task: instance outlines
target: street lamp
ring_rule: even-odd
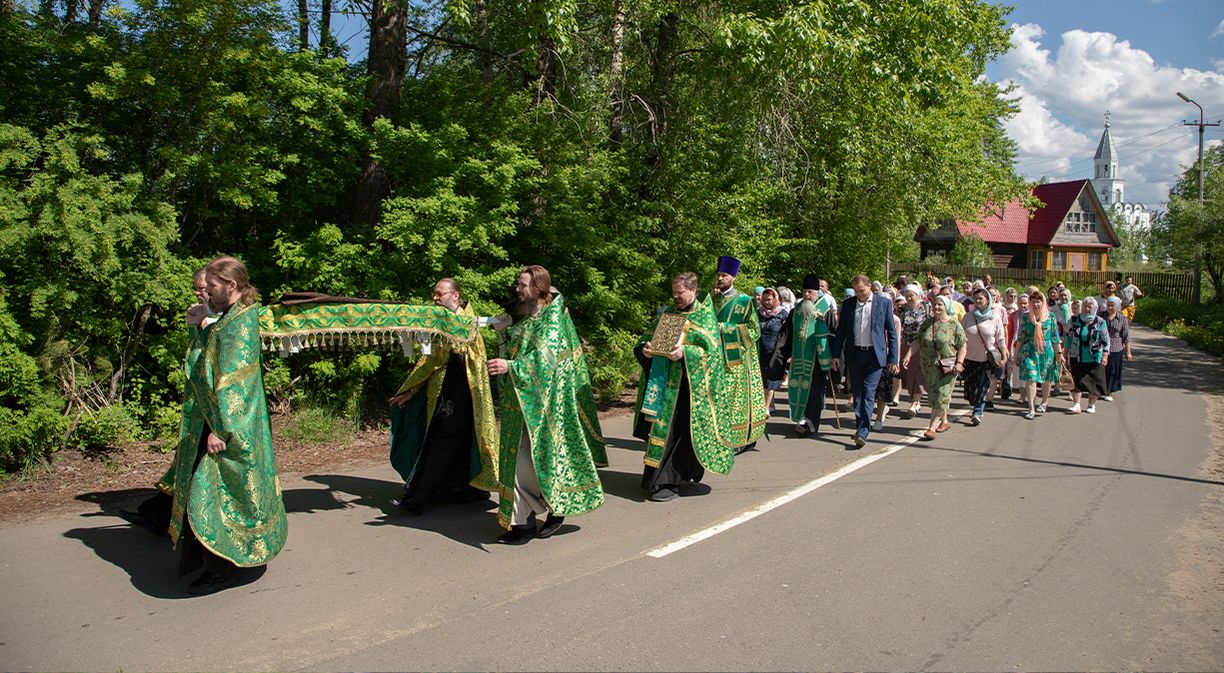
[[[1196,106],[1200,113],[1200,119],[1197,123],[1191,122],[1183,122],[1184,126],[1198,126],[1198,193],[1200,209],[1204,199],[1204,180],[1205,174],[1203,160],[1204,134],[1205,126],[1218,126],[1220,122],[1209,124],[1204,122],[1204,112],[1202,106],[1179,90],[1176,95],[1182,100]],[[1201,302],[1201,269],[1202,243],[1200,238],[1195,258],[1194,277],[1193,300],[1196,305]]]

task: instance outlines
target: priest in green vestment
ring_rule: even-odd
[[[169,529],[171,541],[181,549],[180,575],[203,566],[204,572],[187,587],[190,594],[209,594],[239,583],[244,574],[240,569],[263,567],[281,551],[287,537],[287,524],[273,448],[263,383],[257,295],[243,264],[230,256],[214,259],[206,269],[209,304],[221,315],[217,321],[202,328],[194,327],[185,365],[187,379],[181,433],[168,488],[173,499]]]
[[[503,544],[521,544],[537,537],[549,537],[561,527],[565,517],[587,513],[603,504],[604,494],[596,467],[607,466],[606,452],[595,406],[594,397],[580,341],[561,295],[553,292],[549,272],[536,264],[521,270],[516,289],[522,315],[504,334],[505,357],[489,360],[489,374],[506,376],[498,384],[501,401],[500,456],[498,472],[500,487],[499,523],[509,530],[497,539]],[[538,516],[546,517],[539,529],[533,521]]]
[[[757,308],[753,297],[737,290],[733,285],[742,263],[732,256],[721,256],[718,261],[716,280],[712,296],[712,304],[719,327],[725,365],[731,376],[731,381],[719,402],[728,407],[728,413],[736,415],[732,430],[737,439],[737,454],[753,449],[765,430],[768,413],[765,402],[758,348],[760,327]]]
[[[723,360],[719,328],[708,296],[699,297],[696,273],[684,272],[672,279],[673,307],[668,308],[642,338],[635,351],[642,368],[634,428],[634,435],[646,441],[642,485],[652,501],[663,502],[677,498],[682,484],[701,482],[706,469],[721,474],[727,474],[733,466],[735,446],[723,442],[719,436],[719,408],[715,405],[716,392],[730,381]]]
[[[805,276],[801,299],[784,323],[781,335],[770,359],[770,376],[780,378],[789,369],[787,389],[790,419],[797,423],[796,434],[816,436],[824,406],[826,383],[831,381],[829,375],[832,360],[831,343],[836,328],[837,306],[826,293],[821,292],[819,278],[815,273]]]
[[[393,503],[410,515],[419,515],[427,504],[439,502],[462,503],[484,500],[490,491],[497,491],[497,432],[488,372],[485,343],[478,330],[467,343],[442,341],[421,357],[391,400],[391,463],[405,481],[404,495]],[[469,305],[463,301],[460,287],[454,279],[444,278],[436,283],[433,294],[434,304],[464,316],[475,317]]]

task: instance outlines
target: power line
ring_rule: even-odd
[[[1172,129],[1181,127],[1182,122],[1178,121],[1168,126],[1143,136],[1137,137],[1116,145],[1117,150],[1123,148],[1150,137],[1167,132]],[[1056,162],[1065,159],[1065,157],[1054,157],[1052,158],[1030,162],[1016,166],[1016,170],[1020,171],[1026,169],[1046,163]],[[1090,161],[1095,161],[1094,157],[1075,161],[1068,165],[1068,169],[1072,166]]]

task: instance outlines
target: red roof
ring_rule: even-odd
[[[1050,244],[1067,214],[1090,181],[1084,180],[1042,184],[1035,187],[1032,194],[1046,205],[1036,210],[1030,223],[1027,210],[1018,199],[1009,202],[1001,209],[990,208],[984,209],[978,222],[957,221],[957,226],[962,236],[973,232],[988,243],[1008,243],[1046,246]],[[1111,247],[1101,243],[1101,247]]]

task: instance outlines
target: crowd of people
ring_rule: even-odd
[[[921,284],[903,275],[889,286],[860,275],[846,291],[839,313],[824,318],[834,351],[851,359],[867,345],[875,345],[882,376],[840,377],[836,358],[823,367],[824,389],[830,393],[840,389],[851,398],[856,420],[856,435],[865,439],[868,430],[882,429],[890,407],[899,407],[905,393],[911,418],[920,414],[924,397],[930,409],[929,424],[922,438],[930,441],[950,427],[949,413],[956,385],[960,383],[972,426],[981,425],[997,400],[1016,400],[1028,421],[1048,412],[1051,396],[1068,395],[1067,414],[1095,413],[1098,400],[1110,401],[1122,388],[1123,362],[1132,359],[1128,327],[1143,293],[1128,275],[1120,288],[1116,281],[1104,281],[1100,295],[1076,298],[1061,281],[1045,290],[1035,286],[999,290],[989,275],[976,280],[938,279],[929,273]],[[772,331],[780,333],[789,316],[778,298],[786,288],[761,287],[757,287],[763,328],[760,355],[766,372],[763,384],[767,394],[782,387],[785,372],[779,366],[789,355],[777,349],[777,341],[765,337],[766,319],[779,326]],[[797,434],[811,434],[819,416],[797,419]],[[810,277],[805,284],[829,299],[827,282]],[[870,310],[871,330],[856,331]],[[878,335],[874,343],[861,335]],[[885,307],[882,311],[871,308],[874,302]],[[791,311],[803,309],[803,300]]]
[[[1122,388],[1123,361],[1131,359],[1128,327],[1139,288],[1106,283],[1101,296],[1076,299],[1062,286],[997,290],[990,277],[961,283],[927,276],[923,285],[903,276],[890,285],[856,275],[839,302],[819,274],[805,275],[799,296],[786,287],[759,287],[750,295],[735,288],[741,261],[722,256],[709,291],[702,292],[696,272],[678,273],[671,281],[672,304],[662,308],[634,350],[641,368],[632,434],[645,442],[641,487],[651,502],[670,502],[710,473],[727,474],[740,454],[754,449],[785,388],[787,410],[797,436],[823,437],[829,397],[840,428],[839,392],[854,410],[852,451],[864,447],[871,431],[880,431],[905,392],[911,418],[930,408],[927,441],[948,429],[956,384],[960,382],[973,426],[981,425],[996,401],[1016,397],[1028,420],[1047,412],[1053,394],[1069,393],[1068,413],[1093,413]],[[424,348],[390,403],[390,462],[403,480],[403,493],[392,502],[404,515],[417,516],[440,504],[498,499],[499,543],[515,545],[557,534],[567,517],[591,512],[605,500],[598,468],[609,464],[581,341],[547,269],[534,264],[519,271],[513,314],[479,322],[454,278],[443,278],[434,285],[432,312],[470,327],[464,336]],[[185,316],[191,339],[184,367],[187,383],[180,440],[171,469],[156,485],[161,493],[121,516],[159,535],[168,535],[181,552],[180,576],[203,570],[186,590],[200,596],[234,586],[263,568],[284,546],[287,530],[262,379],[260,308],[245,267],[234,257],[220,257],[196,273],[197,304]],[[486,323],[500,333],[498,357],[490,357],[477,325]],[[328,310],[341,323],[354,310]]]

